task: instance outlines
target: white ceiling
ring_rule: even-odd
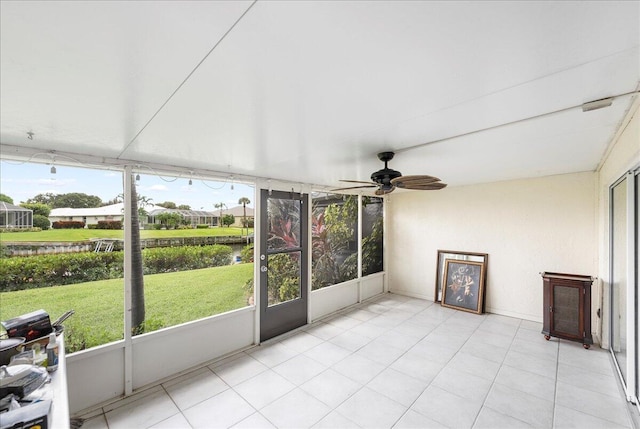
[[[339,179],[368,180],[370,173],[382,167],[375,154],[385,149],[398,152],[389,166],[406,174],[432,174],[453,186],[573,172],[595,170],[632,100],[640,80],[640,1],[575,2],[563,1],[520,2],[279,1],[139,1],[35,2],[1,1],[0,6],[0,139],[3,157],[50,150],[144,163],[166,164],[190,170],[207,170],[326,186],[340,186]],[[580,107],[584,102],[615,96],[612,107],[584,113]]]

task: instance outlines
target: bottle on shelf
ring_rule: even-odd
[[[49,335],[49,342],[46,347],[47,361],[47,371],[52,372],[56,370],[58,366],[58,359],[59,347],[56,341],[56,336],[54,332]]]

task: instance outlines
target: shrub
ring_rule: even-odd
[[[122,229],[122,221],[98,221],[96,228],[98,229],[109,230],[118,230]]]
[[[8,291],[70,284],[121,277],[123,272],[123,252],[102,253],[88,252],[81,253],[70,253],[7,258],[0,261],[0,292]]]
[[[7,258],[0,259],[0,292],[62,285],[117,278],[123,278],[123,252],[110,252],[106,253],[83,252]],[[230,246],[219,245],[209,246],[187,246],[146,249],[142,250],[144,274],[155,274],[229,265],[232,258],[232,250]]]
[[[46,216],[36,214],[36,215],[33,216],[33,226],[36,227],[40,228],[42,230],[47,230],[49,229],[51,224],[49,220]]]
[[[245,246],[242,250],[240,254],[241,258],[241,261],[244,263],[253,262],[254,254],[254,246],[255,245],[252,244]]]
[[[209,225],[207,224],[198,224],[197,226],[196,224],[196,229],[208,229],[209,227]]]
[[[187,246],[156,248],[143,250],[143,262],[145,274],[154,274],[188,270],[219,266],[230,265],[232,258],[232,247],[224,245],[212,245],[210,246]]]
[[[55,221],[57,222],[53,222],[52,227],[54,229],[80,229],[84,228],[85,224],[84,222],[78,221]]]
[[[0,233],[7,233],[26,232],[40,232],[42,229],[38,227],[26,228],[15,228],[11,227],[13,228],[0,228]]]

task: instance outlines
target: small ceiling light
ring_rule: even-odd
[[[606,107],[608,107],[612,105],[613,97],[608,97],[610,98],[605,98],[589,102],[582,104],[582,111],[585,112],[600,109]]]
[[[190,187],[192,184],[192,179],[189,179],[188,184]]]
[[[56,174],[56,167],[52,165],[50,171],[51,174]]]

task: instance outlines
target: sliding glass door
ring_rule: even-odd
[[[640,169],[627,173],[610,187],[610,277],[609,281],[610,289],[610,350],[626,390],[628,399],[632,400],[638,397],[638,273],[638,231],[640,224],[639,198],[638,194]]]

